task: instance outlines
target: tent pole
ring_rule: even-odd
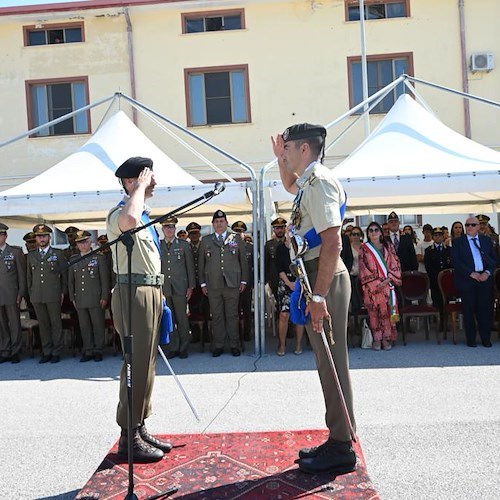
[[[365,11],[364,0],[359,0],[360,29],[361,35],[361,58],[362,80],[362,91],[363,101],[368,100],[368,87],[367,66],[366,43],[365,20]],[[364,118],[365,138],[369,136],[370,132],[370,121],[368,104],[365,104],[363,114]]]
[[[25,137],[32,135],[41,130],[64,121],[69,118],[75,115],[85,111],[89,110],[110,100],[115,98],[116,93],[112,95],[78,109],[51,121],[27,131],[15,137],[4,142],[0,143],[0,148],[17,141]]]

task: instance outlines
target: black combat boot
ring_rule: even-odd
[[[145,442],[140,435],[138,427],[132,430],[133,447],[132,445],[133,457],[133,463],[147,463],[156,462],[162,459],[164,455],[163,451]],[[128,456],[128,434],[127,429],[122,429],[121,436],[119,441],[118,454],[119,456],[127,458]]]
[[[150,434],[147,430],[144,423],[139,428],[139,434],[143,441],[165,453],[169,453],[173,447],[171,443],[167,441],[163,441]]]
[[[322,445],[316,448],[314,455],[304,458],[300,458],[297,462],[301,471],[312,474],[319,473],[326,473],[343,474],[354,471],[356,467],[356,456],[353,450],[351,441],[345,442],[330,439]]]

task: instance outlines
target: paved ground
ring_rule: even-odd
[[[390,352],[350,349],[358,430],[369,472],[383,499],[499,499],[500,494],[500,343],[495,332],[493,349],[469,348],[448,343],[439,346],[418,334],[410,335],[408,346],[399,346]],[[0,451],[0,499],[72,499],[97,467],[118,436],[114,418],[117,399],[120,359],[109,356],[101,363],[79,363],[77,358],[66,357],[57,365],[39,365],[37,360],[24,359],[19,365],[0,364],[0,418],[2,423]],[[173,360],[172,364],[201,417],[200,423],[195,420],[163,363],[160,359],[154,397],[154,414],[147,423],[151,431],[163,433],[218,432],[324,428],[324,407],[312,353],[308,349],[300,356],[277,357],[270,347],[271,354],[258,358],[250,355],[234,358],[227,354],[215,359],[208,354],[195,352],[186,360]]]

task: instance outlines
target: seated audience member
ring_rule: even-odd
[[[432,301],[433,306],[440,310],[440,331],[443,326],[443,302],[441,293],[438,284],[438,275],[440,271],[451,267],[451,252],[449,247],[445,246],[443,242],[444,236],[441,227],[435,227],[433,230],[433,244],[426,249],[424,260],[426,271],[429,277],[430,288]]]
[[[363,292],[364,304],[368,311],[370,327],[374,339],[371,347],[375,350],[390,350],[397,337],[396,323],[399,319],[395,286],[401,286],[401,267],[393,246],[382,234],[382,227],[376,222],[371,222],[367,229],[367,242],[361,245],[359,252],[359,278]]]
[[[465,227],[466,234],[454,240],[451,249],[451,260],[454,271],[455,284],[461,296],[463,317],[467,342],[467,346],[476,348],[476,321],[479,335],[484,347],[492,347],[490,339],[492,322],[491,302],[492,298],[493,275],[496,264],[496,256],[491,239],[479,233],[479,220],[475,217],[471,217],[466,220]]]

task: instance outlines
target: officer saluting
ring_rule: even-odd
[[[178,356],[182,359],[188,358],[189,334],[189,323],[187,315],[187,303],[191,297],[196,284],[193,258],[190,246],[188,242],[175,236],[175,231],[178,220],[174,215],[162,221],[162,230],[165,238],[160,242],[161,260],[161,270],[164,277],[163,291],[166,298],[168,307],[172,310],[175,328],[170,337],[169,350],[167,358],[171,359]]]
[[[50,247],[50,241],[52,229],[44,224],[38,224],[33,229],[39,250],[27,253],[27,288],[38,320],[43,353],[39,362],[42,364],[47,362],[56,363],[60,361],[60,357],[63,346],[63,337],[61,315],[61,307],[67,288],[67,272],[62,270],[68,265],[62,250]]]
[[[329,429],[329,439],[318,447],[299,450],[299,468],[308,473],[330,472],[339,474],[355,470],[356,457],[352,447],[350,428],[341,410],[341,399],[336,387],[326,351],[320,333],[328,324],[326,320],[332,319],[334,344],[328,346],[335,363],[343,394],[353,427],[354,421],[351,384],[348,367],[347,344],[347,329],[348,311],[351,289],[349,274],[340,256],[341,245],[341,230],[346,202],[346,195],[339,182],[321,162],[324,156],[326,129],[321,126],[304,123],[291,126],[281,135],[272,140],[274,152],[278,160],[281,179],[286,190],[296,195],[292,217],[292,230],[309,241],[309,249],[303,257],[313,294],[306,312],[310,313],[311,319],[305,326],[312,347],[314,351],[326,406],[326,422]]]
[[[68,281],[69,298],[77,310],[83,343],[82,356],[79,362],[86,362],[91,360],[102,361],[103,357],[105,330],[105,321],[104,310],[107,304],[109,296],[109,275],[105,257],[97,253],[72,265],[69,270]],[[75,243],[81,255],[72,255],[71,261],[90,253],[91,249],[90,232],[79,230],[75,235]]]
[[[26,282],[25,259],[24,255],[20,247],[10,245],[6,243],[7,237],[8,226],[0,222],[0,364],[9,360],[13,363],[17,363],[20,361],[19,357],[22,341],[19,306],[22,298],[26,293]]]

